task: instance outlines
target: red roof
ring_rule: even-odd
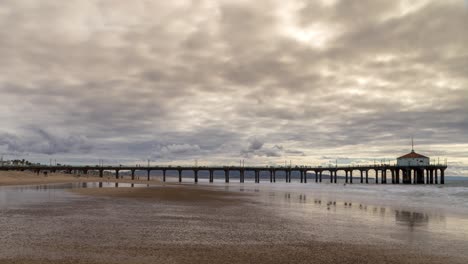
[[[400,157],[398,157],[398,159],[407,158],[429,158],[425,156],[417,153],[413,151],[409,153]]]

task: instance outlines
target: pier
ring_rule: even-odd
[[[190,172],[193,177],[192,182],[198,183],[199,179],[199,172],[207,172],[210,184],[214,182],[214,173],[221,171],[224,175],[224,182],[229,183],[232,177],[232,171],[239,174],[238,178],[240,183],[244,183],[246,178],[253,178],[255,183],[260,183],[262,173],[269,175],[269,182],[273,183],[277,182],[277,176],[282,176],[281,180],[287,183],[291,182],[293,172],[297,175],[300,183],[306,183],[311,182],[320,183],[326,180],[330,183],[344,183],[351,184],[356,183],[369,184],[369,171],[374,178],[373,184],[445,184],[445,172],[447,165],[439,165],[411,166],[389,165],[373,165],[367,166],[363,165],[347,166],[322,167],[302,166],[235,166],[125,166],[121,165],[117,166],[67,166],[69,165],[55,166],[38,165],[36,166],[1,166],[0,170],[6,171],[10,170],[15,171],[32,171],[38,174],[42,172],[51,172],[78,173],[82,174],[95,173],[100,177],[104,177],[104,172],[111,172],[113,176],[118,179],[123,177],[122,173],[129,173],[132,180],[134,180],[137,171],[145,171],[148,181],[152,179],[152,172],[162,172],[162,175],[157,176],[164,182],[166,182],[166,176],[168,171],[175,171],[179,182],[183,181],[183,172]],[[344,177],[338,177],[338,172],[344,173]]]

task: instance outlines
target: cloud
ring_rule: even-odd
[[[156,151],[153,153],[152,158],[172,158],[183,155],[184,156],[190,155],[194,155],[200,153],[201,149],[198,145],[192,145],[188,144],[184,143],[186,144],[173,144],[162,146],[158,146]]]
[[[28,135],[20,137],[9,134],[0,135],[0,145],[5,145],[8,151],[15,153],[36,153],[49,155],[56,154],[76,153],[80,154],[84,154],[88,153],[92,150],[92,146],[86,137],[75,135],[67,136],[63,137],[51,134],[43,129],[37,128],[31,128]]]
[[[64,158],[79,162],[79,153],[89,153],[83,159],[104,157],[122,162],[153,156],[176,162],[196,157],[218,164],[234,162],[247,155],[256,164],[275,163],[287,157],[299,163],[319,163],[322,157],[347,157],[358,160],[374,156],[395,157],[407,151],[408,139],[414,136],[422,152],[439,153],[468,166],[468,161],[458,150],[468,143],[468,53],[466,28],[468,17],[462,1],[372,1],[285,1],[271,0],[249,1],[103,1],[44,1],[4,0],[0,8],[0,55],[2,59],[0,83],[1,144],[11,152],[37,154],[38,161],[45,158],[41,156],[60,152]],[[253,135],[261,135],[260,139],[252,140]]]
[[[161,152],[165,153],[169,153],[174,154],[192,152],[196,152],[200,150],[200,148],[198,145],[180,144],[182,145],[171,144],[173,145],[164,146],[161,148]]]
[[[263,147],[264,143],[258,139],[256,138],[254,138],[250,143],[248,149],[250,151],[254,151],[259,150]]]
[[[295,150],[286,150],[283,146],[279,145],[275,145],[271,146],[265,143],[264,141],[255,137],[250,139],[247,147],[241,150],[241,155],[244,157],[267,157],[274,158],[283,157],[287,155],[294,156],[302,156],[306,155],[301,151]]]

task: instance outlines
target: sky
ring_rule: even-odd
[[[6,159],[20,158],[47,163],[51,160],[69,164],[98,164],[101,158],[105,164],[145,164],[148,159],[154,164],[238,165],[241,159],[248,165],[280,165],[286,163],[315,166],[338,162],[338,165],[395,162],[395,158],[411,151],[411,137],[414,137],[416,151],[442,163],[447,159],[451,175],[468,175],[468,8],[465,0],[388,0],[324,0],[320,1],[246,0],[174,0],[170,1],[146,0],[0,0],[0,154]]]

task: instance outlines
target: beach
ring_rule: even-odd
[[[0,177],[0,233],[0,263],[466,263],[468,255],[463,250],[468,244],[465,213],[458,210],[440,210],[437,205],[416,210],[417,203],[404,206],[394,199],[404,194],[394,195],[398,188],[357,185],[353,187],[311,183],[307,185],[291,184],[220,183],[163,183],[155,179],[151,181],[140,181],[105,179],[94,177],[80,177],[64,174],[45,177],[26,172],[1,172]],[[433,193],[432,189],[415,189],[424,193]]]

